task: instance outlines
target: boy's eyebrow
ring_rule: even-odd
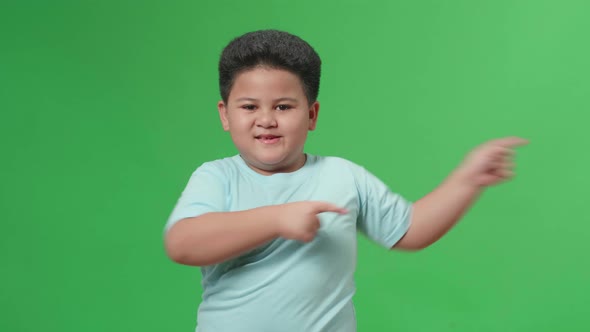
[[[286,101],[295,102],[299,101],[295,98],[287,97],[283,97],[275,99],[274,98],[273,102]],[[253,102],[259,101],[258,99],[249,97],[247,97],[237,98],[236,102],[247,101],[255,101]]]

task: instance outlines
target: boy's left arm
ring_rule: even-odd
[[[422,249],[434,243],[456,224],[485,188],[509,179],[514,175],[512,158],[514,154],[514,148],[529,142],[517,136],[489,141],[483,144],[472,151],[458,168],[452,172],[443,183],[421,199],[414,203],[412,211],[411,224],[405,235],[391,249],[414,250]]]

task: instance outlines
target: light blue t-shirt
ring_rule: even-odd
[[[266,176],[257,173],[247,166],[240,156],[236,156],[205,163],[194,172],[166,224],[166,231],[182,218],[194,217],[209,212],[224,212],[245,210],[265,206],[308,200],[326,201],[349,210],[349,214],[323,213],[318,215],[321,226],[314,240],[308,243],[278,238],[237,258],[221,263],[201,268],[203,296],[197,315],[197,332],[232,332],[237,331],[280,332],[344,332],[357,331],[352,298],[355,292],[354,275],[357,256],[357,230],[386,248],[391,248],[406,232],[410,223],[412,204],[391,190],[382,182],[363,168],[342,158],[308,155],[304,167],[292,173],[282,173]]]

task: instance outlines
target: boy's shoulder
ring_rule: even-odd
[[[196,165],[198,166],[193,170],[193,175],[199,175],[197,174],[207,173],[214,176],[225,177],[229,173],[238,171],[239,164],[239,160],[236,159],[241,157],[237,155],[206,161]]]
[[[202,163],[200,167],[215,167],[220,168],[227,167],[231,167],[236,165],[239,157],[241,156],[238,155],[232,155],[234,156],[229,156],[217,159],[206,161]]]
[[[345,158],[337,156],[314,156],[321,162],[330,166],[339,167],[345,167],[350,168],[353,170],[361,170],[365,168],[355,162]]]

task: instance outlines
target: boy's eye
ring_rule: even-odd
[[[254,105],[243,105],[242,108],[248,110],[255,110],[256,108],[256,106]]]
[[[290,109],[293,108],[289,105],[278,105],[276,108],[281,111],[285,111]]]

